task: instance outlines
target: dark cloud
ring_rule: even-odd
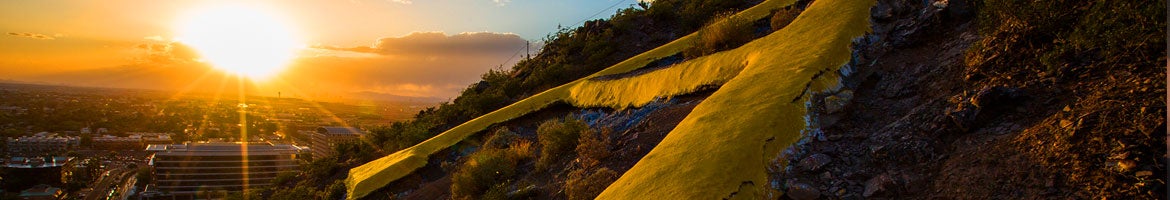
[[[50,40],[56,39],[53,37],[48,35],[35,33],[26,33],[28,32],[23,33],[9,32],[7,34],[11,36],[23,37],[35,39]]]
[[[517,35],[508,33],[492,33],[488,32],[462,33],[449,36],[440,32],[417,32],[401,37],[388,37],[379,39],[370,46],[344,47],[319,46],[315,48],[391,55],[448,54],[472,54],[506,52],[514,52],[524,47],[526,41]]]

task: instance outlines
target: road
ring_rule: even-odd
[[[86,195],[86,200],[93,200],[106,199],[110,191],[110,186],[117,186],[122,184],[125,179],[133,174],[134,170],[128,169],[120,166],[113,170],[109,171],[110,176],[103,176],[97,185],[96,184],[87,196]]]
[[[127,181],[122,182],[124,183],[119,187],[118,192],[119,196],[115,199],[122,200],[127,200],[135,191],[139,189],[134,187],[137,182],[137,177],[130,175],[127,180]],[[132,173],[130,174],[134,174],[136,173]]]

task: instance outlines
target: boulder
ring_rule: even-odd
[[[787,192],[787,196],[795,200],[811,200],[819,198],[821,194],[819,190],[809,184],[803,183],[796,183],[789,186]]]

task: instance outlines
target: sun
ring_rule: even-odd
[[[221,70],[247,78],[263,80],[275,75],[285,68],[303,45],[296,36],[294,29],[281,18],[269,11],[258,7],[242,5],[221,5],[196,10],[188,16],[176,23],[177,41],[193,48],[199,53],[201,60]]]

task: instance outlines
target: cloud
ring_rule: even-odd
[[[417,32],[401,37],[388,37],[379,39],[370,46],[342,47],[324,46],[319,45],[314,47],[322,49],[393,55],[418,55],[441,54],[474,54],[496,52],[514,52],[525,46],[526,41],[517,35],[509,33],[476,32],[468,33],[462,33],[449,36],[440,32]]]
[[[162,36],[156,35],[152,35],[154,36],[147,36],[142,39],[148,40],[155,41],[166,41]]]
[[[143,52],[134,59],[136,64],[159,64],[164,65],[180,63],[188,63],[197,61],[198,55],[194,49],[184,44],[177,42],[167,42],[163,43],[147,43],[135,45],[135,48]]]
[[[273,76],[272,86],[265,86],[263,94],[272,95],[279,91],[287,95],[296,93],[299,97],[312,98],[402,98],[447,100],[456,96],[469,85],[480,81],[482,75],[489,70],[510,67],[524,54],[516,55],[518,50],[524,48],[525,40],[511,33],[464,33],[452,35],[432,32],[423,32],[400,37],[388,37],[379,39],[368,46],[347,47],[343,48],[323,46],[306,50],[280,74]],[[64,71],[36,78],[42,80],[81,85],[179,90],[191,87],[193,91],[216,92],[227,76],[207,63],[199,62],[196,51],[180,42],[164,41],[149,39],[132,45],[129,52],[134,54],[123,65],[79,71]],[[533,52],[540,48],[533,46]]]
[[[506,5],[506,4],[511,2],[511,0],[492,0],[493,2],[497,4],[497,6],[502,6]]]
[[[407,5],[412,4],[412,1],[410,0],[388,0],[391,2],[403,4]]]
[[[308,57],[299,59],[281,76],[285,80],[291,80],[296,89],[315,92],[370,92],[417,97],[438,97],[443,99],[455,96],[470,84],[479,81],[482,74],[501,65],[513,52],[496,52],[494,53],[466,54],[441,54],[405,56],[383,55],[364,57],[348,57],[334,56]]]
[[[23,37],[36,39],[49,40],[53,40],[56,38],[55,37],[43,34],[33,33],[26,33],[28,32],[22,33],[8,32],[7,34],[11,36]],[[60,36],[59,37],[64,35],[58,34]]]
[[[506,68],[518,61],[517,51],[523,49],[526,41],[515,34],[482,32],[450,35],[436,32],[418,32],[400,37],[388,37],[379,39],[369,46],[343,47],[317,46],[315,51],[332,51],[340,53],[323,53],[313,57],[304,57],[295,62],[285,75],[285,80],[296,80],[294,84],[301,84],[298,89],[317,91],[333,89],[343,91],[369,92],[417,97],[435,97],[443,99],[454,97],[468,85],[479,81],[482,74],[492,69]],[[355,52],[365,56],[351,56]],[[533,45],[533,51],[539,48]],[[513,54],[517,57],[509,60]]]

